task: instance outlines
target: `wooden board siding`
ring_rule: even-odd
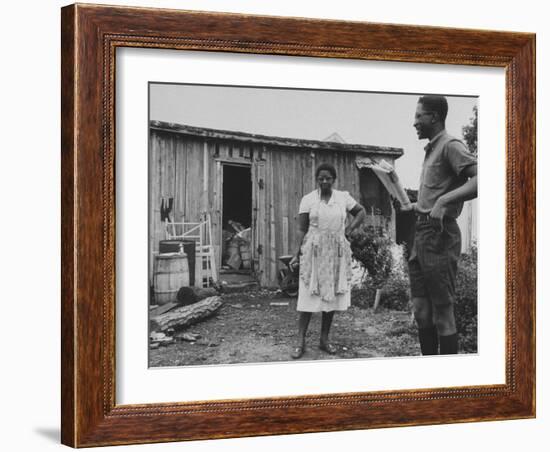
[[[256,231],[253,231],[256,237],[255,246],[255,256],[257,256],[258,267],[256,270],[259,281],[262,286],[267,285],[266,252],[267,254],[267,228],[266,221],[267,217],[266,213],[267,209],[266,190],[266,165],[264,161],[257,160],[255,164],[255,169],[256,177],[253,183],[253,189],[256,193],[256,205],[252,208],[256,208]],[[263,151],[265,155],[265,150],[261,150]]]
[[[267,155],[269,181],[267,198],[269,203],[268,217],[269,246],[267,255],[268,263],[266,266],[268,283],[271,286],[275,286],[277,281],[276,278],[277,263],[278,247],[282,244],[277,239],[277,231],[282,230],[282,226],[281,217],[277,217],[277,225],[275,217],[275,206],[280,207],[280,199],[275,196],[275,191],[276,187],[283,184],[282,174],[278,171],[277,164],[277,152],[271,151]]]
[[[165,238],[164,225],[160,222],[161,199],[174,198],[173,211],[169,214],[174,221],[197,221],[205,210],[211,215],[212,233],[219,267],[221,263],[221,251],[223,200],[223,164],[250,164],[252,181],[252,213],[253,241],[251,249],[259,281],[262,286],[277,286],[278,256],[296,252],[298,210],[301,197],[316,188],[314,171],[321,162],[330,162],[335,166],[337,173],[336,189],[349,191],[356,200],[361,201],[361,188],[359,172],[355,164],[356,153],[338,151],[289,148],[279,146],[216,140],[152,129],[150,139],[150,231],[150,259],[158,249],[158,243]],[[153,268],[150,264],[150,277]]]
[[[153,262],[153,254],[157,252],[159,241],[165,239],[165,228],[161,218],[161,205],[163,197],[166,202],[173,197],[173,207],[169,215],[172,220],[180,223],[184,217],[186,221],[198,221],[202,209],[203,187],[204,143],[196,140],[186,140],[174,134],[163,132],[152,131],[149,165],[150,184],[149,189],[149,211],[150,263]],[[149,265],[149,275],[152,276],[152,265]]]
[[[339,152],[309,152],[305,150],[299,152],[282,148],[269,148],[267,154],[266,168],[267,180],[265,186],[266,211],[263,222],[267,231],[267,235],[263,248],[266,273],[262,280],[264,285],[277,285],[278,256],[295,252],[297,245],[296,241],[298,223],[297,222],[299,203],[302,197],[315,188],[314,173],[317,165],[323,161],[330,162],[334,165],[337,171],[339,184],[338,189],[349,191],[356,199],[360,199],[359,192],[359,178],[358,171],[355,165],[355,154],[346,154]],[[274,244],[272,238],[276,239]]]

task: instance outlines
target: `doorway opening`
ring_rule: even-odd
[[[223,164],[222,223],[222,268],[220,272],[222,279],[228,283],[246,283],[249,278],[252,283],[253,262],[251,252],[252,226],[252,189],[251,170],[250,166],[230,164]]]

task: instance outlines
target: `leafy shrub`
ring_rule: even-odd
[[[383,287],[380,304],[384,308],[396,310],[409,310],[410,286],[408,274],[408,269],[405,257],[404,249],[402,245],[393,244],[391,249],[392,255],[392,266],[391,271]]]
[[[353,235],[351,246],[354,259],[359,263],[361,268],[366,270],[363,275],[359,269],[354,267],[355,280],[353,285],[356,289],[353,293],[354,304],[361,307],[373,306],[376,289],[382,289],[380,305],[390,309],[407,310],[409,301],[409,284],[403,247],[397,244],[381,229],[370,226],[364,226]]]
[[[456,284],[456,297],[455,314],[461,349],[466,352],[471,353],[477,352],[477,330],[478,314],[477,309],[478,305],[477,298],[477,248],[474,244],[467,254],[462,254],[459,260]]]
[[[351,299],[352,305],[356,306],[363,309],[369,308],[373,306],[375,295],[376,289],[367,286],[365,283],[363,287],[358,287],[352,288],[351,295]]]
[[[356,260],[352,258],[351,273],[352,271],[351,284],[352,289],[363,288],[364,284],[364,280],[366,275],[366,271],[362,264]]]
[[[372,226],[366,226],[364,225],[355,231],[351,239],[351,243],[352,257],[356,260],[367,270],[368,278],[375,288],[381,287],[387,279],[390,273],[392,265],[392,257],[391,250],[392,240],[387,236],[383,230],[378,230]]]

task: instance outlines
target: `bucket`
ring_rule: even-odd
[[[153,278],[154,294],[155,304],[160,305],[176,301],[178,290],[182,287],[189,286],[189,270],[187,256],[185,253],[170,253],[168,254],[160,254],[155,257],[155,262]]]

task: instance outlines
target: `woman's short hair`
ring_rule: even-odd
[[[337,178],[336,171],[335,167],[332,164],[328,163],[321,163],[316,169],[315,173],[315,177],[318,178],[320,172],[324,170],[328,171],[335,180]]]
[[[436,95],[426,95],[419,98],[418,103],[423,105],[424,110],[428,111],[435,112],[439,115],[440,119],[444,122],[447,116],[448,110],[448,102],[444,96]]]

